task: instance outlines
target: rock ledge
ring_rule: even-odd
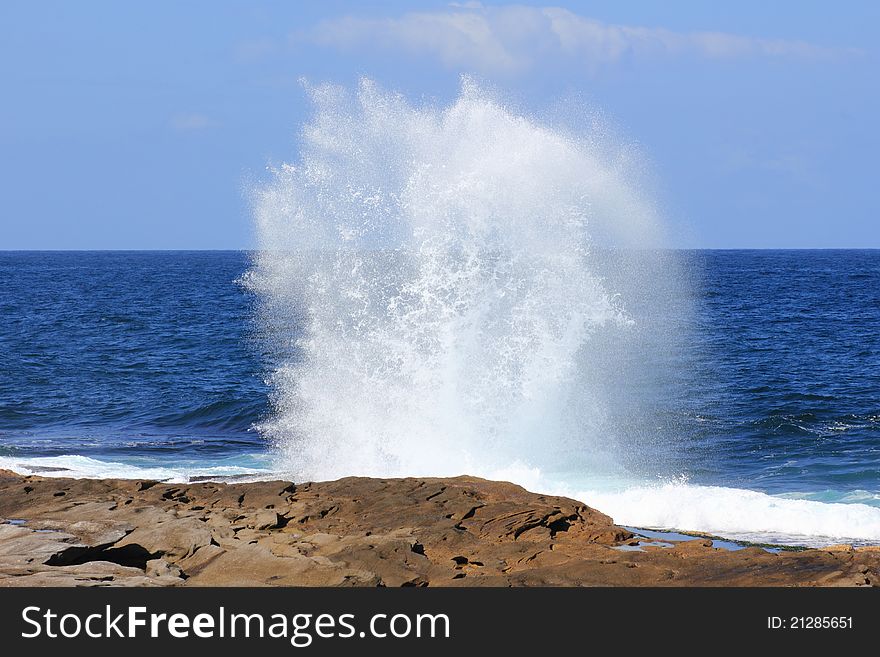
[[[639,539],[600,512],[571,499],[531,493],[516,485],[471,477],[408,479],[347,478],[331,482],[295,484],[285,482],[165,484],[152,481],[71,479],[27,477],[0,469],[0,586],[661,586],[860,586],[880,584],[880,549],[848,546],[773,554],[756,547],[732,552],[714,548],[710,540],[685,541],[668,548],[645,546],[638,550],[620,550]]]

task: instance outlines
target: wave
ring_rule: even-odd
[[[280,165],[253,193],[259,250],[243,282],[260,296],[263,337],[278,364],[270,374],[274,412],[259,428],[279,452],[279,465],[301,479],[330,479],[348,475],[403,476],[485,470],[520,458],[550,468],[577,452],[594,462],[598,452],[616,448],[608,437],[616,416],[639,404],[625,396],[669,371],[641,357],[644,352],[667,356],[679,324],[657,322],[657,307],[685,297],[674,257],[656,252],[663,232],[655,207],[640,185],[638,154],[602,132],[600,125],[584,137],[517,113],[467,79],[458,98],[449,107],[417,106],[364,80],[355,94],[328,85],[311,90],[317,113],[305,129],[297,163]]]

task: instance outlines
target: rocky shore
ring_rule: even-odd
[[[614,524],[610,517],[571,499],[534,494],[512,484],[465,477],[442,479],[390,479],[348,478],[332,482],[295,484],[284,482],[167,484],[151,481],[74,479],[26,477],[0,469],[0,586],[669,586],[880,586],[880,548],[837,547],[774,554],[756,546],[736,551],[715,548],[708,538],[677,542],[670,547],[659,546]]]

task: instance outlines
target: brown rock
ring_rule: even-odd
[[[464,477],[441,479],[390,479],[347,478],[332,482],[293,484],[287,482],[166,484],[146,481],[45,479],[0,471],[0,517],[25,522],[0,525],[0,586],[36,585],[117,586],[290,586],[573,586],[596,585],[635,586],[859,586],[880,583],[880,550],[847,546],[774,554],[756,547],[733,552],[715,548],[709,538],[681,542],[671,548],[624,551],[615,548],[639,540],[602,513],[571,499],[533,494],[514,484]]]

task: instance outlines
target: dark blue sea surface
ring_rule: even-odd
[[[708,475],[723,477],[725,482],[774,493],[792,491],[826,493],[833,499],[846,490],[867,492],[860,501],[877,504],[880,491],[880,250],[713,251],[693,253],[692,264],[699,277],[696,294],[695,352],[703,359],[704,373],[692,391],[701,413],[699,430],[705,450],[716,455]]]
[[[236,280],[249,265],[246,252],[8,252],[0,254],[0,355],[0,455],[49,456],[67,454],[146,463],[182,460],[221,462],[264,450],[263,441],[252,425],[267,413],[268,397],[258,345],[253,339],[254,299]]]
[[[0,458],[17,459],[71,455],[144,466],[165,465],[269,467],[268,446],[254,426],[272,412],[266,377],[272,361],[257,337],[254,296],[238,282],[250,265],[245,252],[0,252]],[[679,379],[652,391],[653,423],[665,416],[677,437],[673,467],[701,484],[741,487],[775,494],[793,492],[823,500],[858,501],[877,506],[880,488],[880,251],[697,251],[680,254],[693,282],[687,348]]]

